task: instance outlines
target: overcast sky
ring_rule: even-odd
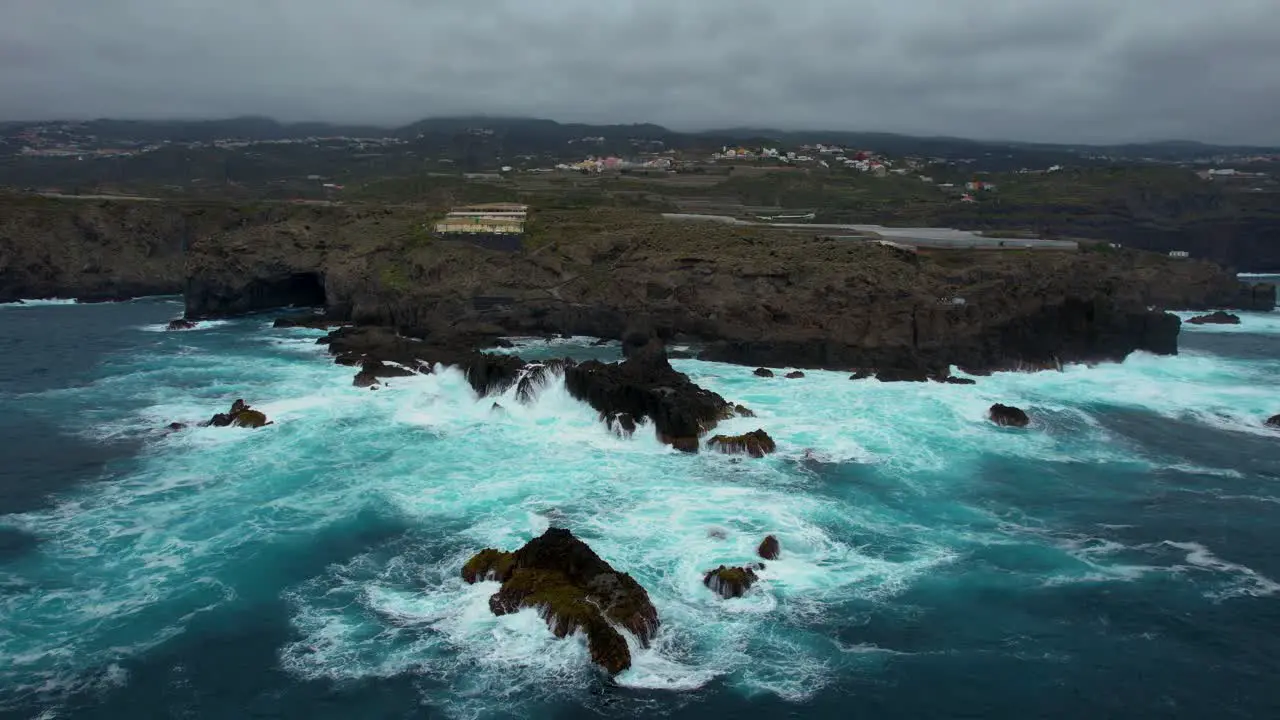
[[[326,120],[396,124],[430,116],[469,114],[533,115],[565,121],[658,122],[679,129],[743,126],[868,130],[1050,141],[1108,141],[1172,139],[1280,144],[1280,0],[464,0],[5,0],[0,33],[0,116],[4,119],[222,117],[257,113],[285,120]]]

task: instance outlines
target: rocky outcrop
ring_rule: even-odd
[[[755,370],[753,374],[758,377],[769,378],[774,378],[774,373],[770,370],[766,368],[760,367]]]
[[[536,397],[555,375],[564,373],[565,368],[576,365],[576,361],[567,358],[563,359],[553,359],[543,363],[536,363],[526,366],[517,384],[516,396],[519,401],[526,404],[532,403]]]
[[[572,396],[589,404],[604,417],[615,414],[625,414],[636,420],[647,418],[652,422],[660,440],[684,452],[697,452],[700,437],[715,427],[719,420],[734,412],[732,406],[717,394],[699,387],[686,376],[672,369],[661,347],[651,344],[620,364],[607,364],[596,361],[588,361],[566,369],[565,374],[566,387]]]
[[[898,368],[887,368],[876,372],[875,378],[881,382],[926,382],[929,378],[929,374],[926,370],[920,369]]]
[[[1241,323],[1240,319],[1237,315],[1221,311],[1217,311],[1210,314],[1193,317],[1187,320],[1188,324],[1200,325],[1209,324],[1224,324],[1237,325]]]
[[[704,585],[724,598],[729,599],[742,597],[747,591],[758,579],[755,569],[763,569],[763,565],[756,564],[751,566],[739,567],[728,567],[723,565],[704,574]]]
[[[255,429],[273,424],[262,412],[253,409],[241,399],[236,399],[228,412],[215,414],[206,425],[217,427],[226,427],[231,426]]]
[[[952,376],[949,375],[938,379],[938,381],[945,384],[960,385],[975,385],[976,381],[972,379]]]
[[[527,607],[538,609],[555,635],[562,638],[580,630],[585,634],[592,659],[612,675],[631,666],[630,650],[619,628],[629,632],[646,648],[660,625],[657,612],[644,589],[630,575],[617,572],[568,530],[552,528],[513,553],[486,548],[468,561],[462,570],[462,578],[469,583],[494,579],[503,585],[488,601],[494,615],[505,615]]]
[[[996,424],[1005,427],[1026,427],[1031,422],[1026,412],[1016,407],[999,404],[994,404],[989,410],[989,419]]]
[[[171,331],[177,331],[193,329],[196,327],[196,323],[180,318],[169,321],[166,327],[166,330]]]
[[[1269,427],[1280,428],[1280,414],[1278,414],[1273,416],[1266,420],[1265,425]]]
[[[362,364],[362,370],[353,378],[353,385],[357,387],[372,387],[378,384],[380,379],[395,377],[406,377],[414,375],[412,371],[396,366],[387,364],[377,360],[367,359]]]
[[[761,543],[757,550],[757,554],[764,559],[769,560],[774,560],[778,558],[780,554],[780,543],[774,535],[768,535]]]
[[[725,454],[746,454],[754,458],[761,458],[776,451],[776,445],[773,439],[761,428],[751,432],[736,436],[718,435],[709,440],[708,446]]]
[[[801,379],[805,377],[805,373],[801,371],[793,371],[786,374],[784,378],[791,379]]]
[[[481,396],[503,392],[517,381],[525,364],[519,357],[483,353],[473,349],[487,341],[484,337],[475,334],[434,336],[423,338],[408,337],[383,327],[342,327],[318,341],[326,345],[339,364],[387,369],[368,374],[362,369],[362,381],[366,382],[372,378],[412,374],[399,368],[390,367],[386,363],[429,371],[437,365],[454,366],[462,370],[473,389]]]

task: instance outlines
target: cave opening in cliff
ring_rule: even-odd
[[[282,280],[278,287],[278,291],[284,304],[301,307],[306,306],[318,307],[326,305],[326,296],[323,277],[320,273],[309,272],[307,273],[295,273]]]

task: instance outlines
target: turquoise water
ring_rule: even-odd
[[[1271,717],[1280,706],[1273,679],[1280,652],[1280,438],[1261,423],[1280,408],[1270,389],[1280,377],[1280,314],[1246,314],[1241,327],[1187,327],[1180,357],[1135,356],[1123,364],[978,378],[977,386],[851,382],[844,373],[809,372],[803,380],[755,378],[749,368],[680,359],[672,365],[760,417],[725,422],[728,433],[764,427],[778,442],[779,453],[764,460],[675,453],[641,431],[632,441],[615,438],[555,380],[527,407],[512,397],[477,399],[457,371],[395,380],[377,393],[351,387],[352,369],[331,365],[311,330],[271,330],[269,315],[212,323],[190,332],[161,331],[181,305],[157,300],[104,306],[0,308],[0,334],[12,343],[0,368],[0,403],[21,411],[0,424],[8,451],[0,501],[0,688],[0,711],[23,717],[191,716],[440,717],[793,715],[837,718],[862,713],[910,717]],[[571,528],[604,558],[645,585],[664,623],[651,649],[635,648],[634,666],[609,683],[592,668],[582,639],[556,640],[532,610],[496,619],[487,608],[494,583],[466,586],[457,575],[462,562],[484,546],[515,548],[553,524]],[[784,552],[746,597],[724,602],[701,585],[703,570],[750,560],[765,534],[777,535]],[[167,423],[204,421],[240,396],[277,422],[261,430],[199,428],[165,435]],[[577,340],[524,343],[522,357],[617,354]],[[1020,405],[1035,418],[1029,431],[999,429],[984,419],[994,401]]]

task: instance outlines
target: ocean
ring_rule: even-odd
[[[1262,423],[1280,410],[1280,313],[1243,313],[1241,326],[1184,326],[1179,357],[1133,356],[1124,363],[978,378],[975,386],[850,381],[847,373],[808,371],[802,380],[756,378],[751,368],[687,360],[672,365],[759,416],[724,422],[724,431],[768,430],[780,451],[765,459],[674,453],[645,432],[618,440],[554,378],[527,407],[512,396],[478,399],[458,371],[394,380],[377,393],[351,386],[352,369],[331,364],[314,331],[271,329],[273,314],[202,323],[196,331],[164,332],[164,323],[182,312],[175,298],[99,305],[49,304],[0,308],[0,716],[20,718],[493,718],[704,717],[1275,718],[1280,709],[1280,434]],[[664,623],[654,643],[612,681],[593,668],[580,636],[557,641],[531,609],[498,619],[487,608],[497,583],[463,584],[459,567],[484,546],[513,550],[552,525],[570,528],[616,569],[631,573],[648,591]],[[744,598],[723,601],[701,584],[704,570],[749,561],[766,533],[778,536],[783,551]],[[263,430],[199,427],[168,434],[169,422],[198,423],[225,409],[242,397],[276,422]],[[617,357],[617,348],[581,339],[520,342],[521,357]],[[998,429],[984,418],[995,401],[1025,407],[1034,421],[1026,430]]]

